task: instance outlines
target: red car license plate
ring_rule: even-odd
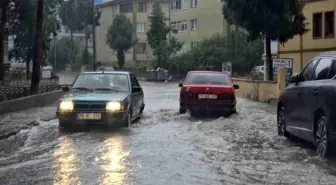
[[[101,120],[101,113],[78,113],[77,118],[77,119],[82,120]]]
[[[215,94],[199,94],[198,97],[198,99],[217,99],[217,95]]]

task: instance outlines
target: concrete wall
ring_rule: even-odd
[[[239,85],[241,87],[240,88],[236,90],[236,95],[240,97],[246,98],[257,101],[268,102],[278,99],[279,96],[285,87],[285,74],[283,69],[279,69],[278,73],[278,77],[277,81],[261,81],[242,79],[233,79],[235,84]]]
[[[5,114],[5,113],[28,109],[36,107],[40,107],[50,105],[58,101],[64,93],[60,90],[58,90],[52,92],[44,93],[26,97],[21,98],[8,101],[0,102],[0,114]]]

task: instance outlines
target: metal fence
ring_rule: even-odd
[[[141,78],[150,81],[162,81],[170,79],[175,79],[175,80],[184,78],[186,74],[164,70],[152,70],[144,68],[124,68],[123,71],[129,71],[133,73],[137,78]]]
[[[30,81],[26,80],[19,80],[15,81],[4,81],[0,82],[0,94],[2,97],[2,101],[5,100],[9,100],[19,98],[30,95]],[[61,88],[58,80],[41,80],[39,84],[39,93],[43,93],[50,92],[55,90],[59,90]]]

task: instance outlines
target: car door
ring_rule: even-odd
[[[329,79],[329,75],[333,62],[333,58],[325,57],[321,57],[323,58],[320,58],[319,62],[316,67],[313,74],[313,79],[310,81],[306,81],[301,83],[302,93],[300,97],[301,98],[303,103],[301,108],[299,109],[300,111],[301,116],[299,120],[302,133],[302,137],[303,137],[308,140],[312,138],[313,131],[314,117],[315,108],[318,100],[319,86],[319,81]]]
[[[140,85],[135,76],[136,75],[131,74],[130,76],[131,80],[132,90],[132,111],[133,115],[138,115],[140,112],[143,99],[143,91]],[[135,87],[139,87],[141,88],[136,91],[133,91],[134,86]]]
[[[302,134],[301,129],[301,122],[300,124],[303,115],[302,114],[302,105],[304,105],[304,101],[302,98],[302,94],[303,88],[307,82],[312,80],[314,71],[319,60],[317,57],[316,59],[314,59],[303,69],[298,78],[298,82],[295,84],[291,84],[291,87],[287,90],[290,92],[289,95],[291,100],[289,105],[285,105],[285,109],[287,113],[288,119],[287,130],[292,134],[298,136]]]

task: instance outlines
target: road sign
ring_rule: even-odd
[[[287,59],[275,58],[277,59],[273,59],[273,68],[292,68],[293,60],[294,59]]]
[[[287,78],[291,76],[292,74],[293,63],[293,59],[289,58],[277,58],[273,59],[273,76],[277,76],[278,67],[279,68],[284,68],[285,74]]]

